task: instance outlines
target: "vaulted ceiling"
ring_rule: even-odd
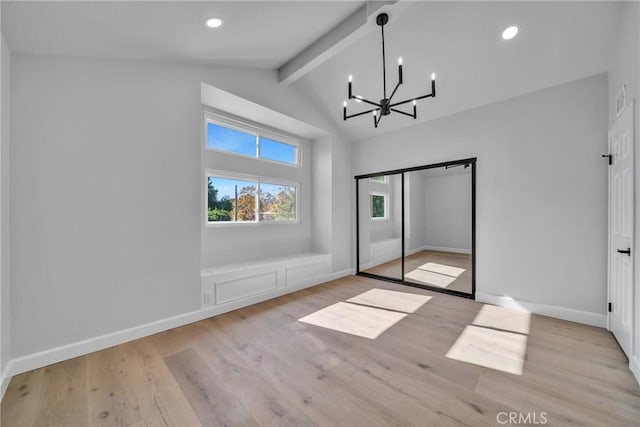
[[[365,138],[606,71],[620,11],[618,2],[486,2],[482,1],[358,2],[311,1],[265,2],[20,2],[2,1],[2,31],[11,49],[20,52],[113,58],[160,60],[273,69],[277,73],[297,61],[303,63],[295,77],[283,82],[294,86],[334,120],[336,125],[352,140]],[[354,75],[354,92],[374,100],[382,99],[382,71],[379,27],[375,23],[375,16],[382,9],[390,15],[389,25],[385,26],[388,86],[395,85],[397,56],[404,57],[404,83],[396,96],[403,99],[429,92],[431,71],[437,73],[438,97],[418,102],[418,120],[394,114],[383,119],[378,129],[374,129],[370,115],[342,122],[342,103],[346,96],[347,75]],[[204,18],[217,15],[225,21],[222,28],[213,31],[203,26]],[[502,29],[516,23],[521,29],[515,40],[501,40]],[[367,108],[361,104],[350,103],[350,111]]]

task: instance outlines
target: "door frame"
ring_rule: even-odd
[[[355,270],[357,275],[400,284],[404,285],[476,300],[476,171],[477,157],[463,159],[443,162],[425,165],[358,175],[354,176],[355,181],[356,225],[356,263]],[[472,226],[471,230],[472,236],[471,248],[472,254],[472,290],[470,294],[464,292],[404,281],[405,261],[405,185],[404,173],[449,166],[465,165],[466,164],[471,164],[471,202]],[[384,175],[393,175],[400,174],[402,179],[401,184],[401,231],[401,267],[402,275],[400,279],[360,271],[360,231],[359,192],[359,180]]]

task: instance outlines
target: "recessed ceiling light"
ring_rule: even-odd
[[[509,40],[513,38],[518,34],[519,28],[518,26],[514,25],[508,27],[504,30],[502,34],[502,38],[505,40]]]
[[[217,18],[209,18],[205,21],[205,25],[210,28],[217,28],[221,26],[222,26],[223,22],[221,19]]]

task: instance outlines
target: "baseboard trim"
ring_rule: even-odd
[[[1,373],[0,378],[0,402],[1,402],[7,389],[9,384],[12,377],[9,373],[11,368],[11,361],[10,361],[4,371],[4,372]]]
[[[386,257],[373,261],[371,261],[365,264],[361,265],[360,270],[366,270],[377,266],[394,260],[399,259],[402,257],[399,253],[397,257]]]
[[[424,250],[426,248],[422,247],[417,247],[419,248],[411,249],[406,250],[405,255],[408,256],[415,254]]]
[[[476,292],[476,301],[513,309],[528,311],[533,313],[584,324],[605,328],[606,326],[606,315],[567,308],[539,303],[520,300],[511,297],[481,292]]]
[[[638,384],[640,384],[640,360],[638,355],[633,355],[635,356],[629,357],[629,368],[633,374]]]
[[[459,253],[466,254],[472,254],[472,253],[471,249],[452,248],[446,247],[441,247],[428,245],[424,245],[421,250],[431,250],[445,252]]]
[[[46,350],[17,358],[11,360],[2,378],[2,396],[12,376],[26,372],[76,357],[84,355],[110,347],[171,329],[251,305],[287,294],[354,274],[354,269],[347,269],[336,272],[294,285],[217,306],[204,308],[130,328]]]

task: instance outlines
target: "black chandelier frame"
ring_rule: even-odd
[[[350,74],[348,84],[348,100],[354,100],[375,106],[375,108],[349,115],[347,113],[347,101],[345,100],[343,106],[343,120],[373,113],[374,125],[376,129],[383,116],[389,115],[393,112],[417,119],[417,101],[423,99],[436,96],[435,74],[431,74],[431,93],[393,103],[392,100],[398,89],[403,83],[403,78],[402,57],[398,61],[398,82],[388,98],[387,96],[385,42],[384,37],[384,27],[388,22],[389,18],[387,13],[381,13],[376,18],[376,23],[381,27],[382,49],[383,79],[383,97],[379,102],[375,102],[358,95],[353,95],[353,80]],[[413,102],[413,114],[394,108],[408,103]]]

